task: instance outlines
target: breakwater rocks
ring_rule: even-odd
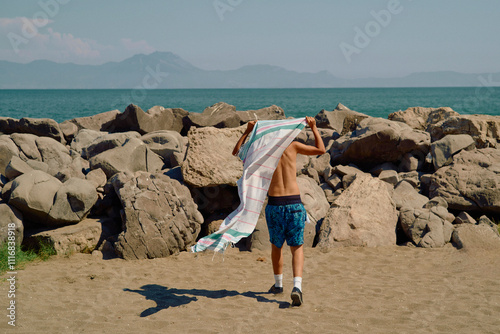
[[[0,117],[0,242],[13,241],[36,248],[42,241],[51,244],[58,253],[85,252],[134,259],[162,257],[188,250],[198,238],[217,229],[224,218],[240,204],[235,183],[242,174],[242,162],[230,154],[236,141],[245,129],[245,123],[253,119],[286,119],[283,109],[273,106],[257,110],[239,111],[233,106],[220,102],[199,113],[157,106],[145,112],[137,105],[129,105],[122,113],[117,110],[58,123],[50,119],[16,119]],[[452,241],[457,248],[500,248],[497,223],[500,215],[500,117],[484,115],[461,115],[449,108],[412,108],[390,114],[388,119],[375,118],[351,110],[340,104],[332,111],[321,110],[315,117],[328,153],[317,157],[300,156],[297,161],[297,172],[301,195],[312,224],[306,225],[305,246],[326,249],[343,246],[363,246],[372,247],[397,244],[439,248]],[[239,244],[247,250],[270,248],[264,216],[260,216],[255,232]],[[306,128],[296,139],[308,144],[314,144],[312,133]]]

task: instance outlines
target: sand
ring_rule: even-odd
[[[17,274],[16,308],[16,329],[7,326],[7,316],[1,316],[0,332],[15,333],[282,333],[500,333],[500,261],[497,253],[485,251],[473,253],[458,250],[449,245],[440,249],[426,249],[406,247],[350,248],[334,249],[326,253],[316,249],[306,249],[306,261],[303,286],[304,304],[300,307],[291,307],[289,297],[292,286],[291,257],[286,253],[284,278],[285,294],[275,296],[265,293],[273,282],[272,269],[269,255],[264,252],[240,252],[236,249],[229,249],[223,260],[222,255],[202,254],[198,256],[184,252],[168,258],[130,261],[118,259],[104,260],[100,257],[84,254],[54,257],[48,261],[29,264]],[[2,300],[6,301],[8,283],[4,280],[0,283]],[[3,301],[1,308],[6,315],[7,304]]]

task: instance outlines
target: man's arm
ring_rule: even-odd
[[[306,145],[298,142],[293,142],[297,153],[305,155],[320,155],[325,153],[326,151],[323,141],[316,126],[316,122],[314,118],[307,116],[306,120],[313,133],[315,137],[315,146]]]
[[[235,156],[237,155],[241,147],[250,133],[251,133],[257,121],[251,121],[247,123],[247,128],[236,144],[232,153],[234,157]]]

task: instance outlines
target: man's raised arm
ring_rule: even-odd
[[[294,142],[295,148],[296,146],[297,153],[305,155],[320,155],[325,153],[326,151],[323,141],[316,126],[316,122],[314,118],[307,116],[306,119],[307,123],[313,132],[315,139],[315,146],[306,145],[298,142]]]
[[[237,155],[241,147],[250,133],[251,133],[257,121],[251,121],[247,123],[247,128],[236,144],[232,153],[234,157],[235,156]]]

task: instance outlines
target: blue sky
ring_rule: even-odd
[[[0,60],[27,62],[38,59],[85,64],[99,64],[110,61],[119,61],[138,53],[150,53],[156,51],[172,51],[199,68],[207,69],[234,69],[245,65],[270,64],[302,72],[329,71],[335,75],[346,78],[403,76],[415,72],[449,70],[467,73],[487,73],[500,72],[500,25],[498,21],[500,1],[496,0],[313,0],[145,0],[141,1],[123,0],[26,0],[22,1],[0,0]]]

